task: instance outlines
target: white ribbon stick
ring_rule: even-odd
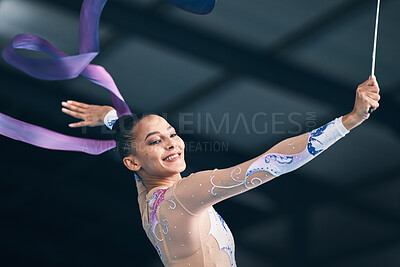
[[[380,6],[380,0],[378,0],[377,7],[376,21],[375,28],[375,33],[374,42],[372,58],[372,65],[371,76],[374,77],[375,73],[376,54],[377,43],[378,27],[379,20]]]

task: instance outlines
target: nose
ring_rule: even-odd
[[[167,149],[170,150],[175,148],[176,146],[177,148],[177,145],[175,141],[170,139],[169,138],[169,142],[167,144]]]
[[[175,148],[177,146],[174,144],[170,144],[172,145],[168,146],[169,151],[170,150]]]

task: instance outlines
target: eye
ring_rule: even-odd
[[[161,140],[158,140],[154,141],[148,144],[150,145],[154,145],[159,143],[160,141],[161,143]],[[178,135],[175,133],[173,135],[172,133],[170,137],[174,137]]]
[[[162,141],[161,140],[158,140],[154,141],[150,143],[149,144],[149,145],[153,145],[158,144],[158,142]]]

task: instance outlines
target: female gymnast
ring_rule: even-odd
[[[181,173],[186,167],[184,156],[184,143],[170,124],[162,117],[152,114],[138,118],[129,114],[118,118],[114,109],[108,106],[90,105],[74,101],[63,102],[62,112],[83,120],[69,125],[70,127],[95,126],[103,124],[114,130],[117,149],[125,166],[135,174],[138,193],[138,199],[143,228],[165,266],[236,266],[234,254],[235,250],[233,237],[227,225],[218,213],[214,210],[213,205],[223,200],[252,189],[281,175],[294,170],[307,163],[349,132],[369,118],[369,108],[376,110],[379,106],[379,87],[375,77],[371,77],[357,88],[355,102],[352,112],[310,132],[284,140],[261,155],[231,168],[209,170],[193,173],[182,179]]]

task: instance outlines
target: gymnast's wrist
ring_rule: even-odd
[[[112,109],[105,115],[103,121],[106,126],[110,129],[112,130],[112,128],[115,122],[118,118],[117,113],[115,109]]]
[[[352,112],[342,117],[342,122],[344,127],[349,131],[353,129],[359,125],[363,122],[363,120],[358,118],[354,112]]]

